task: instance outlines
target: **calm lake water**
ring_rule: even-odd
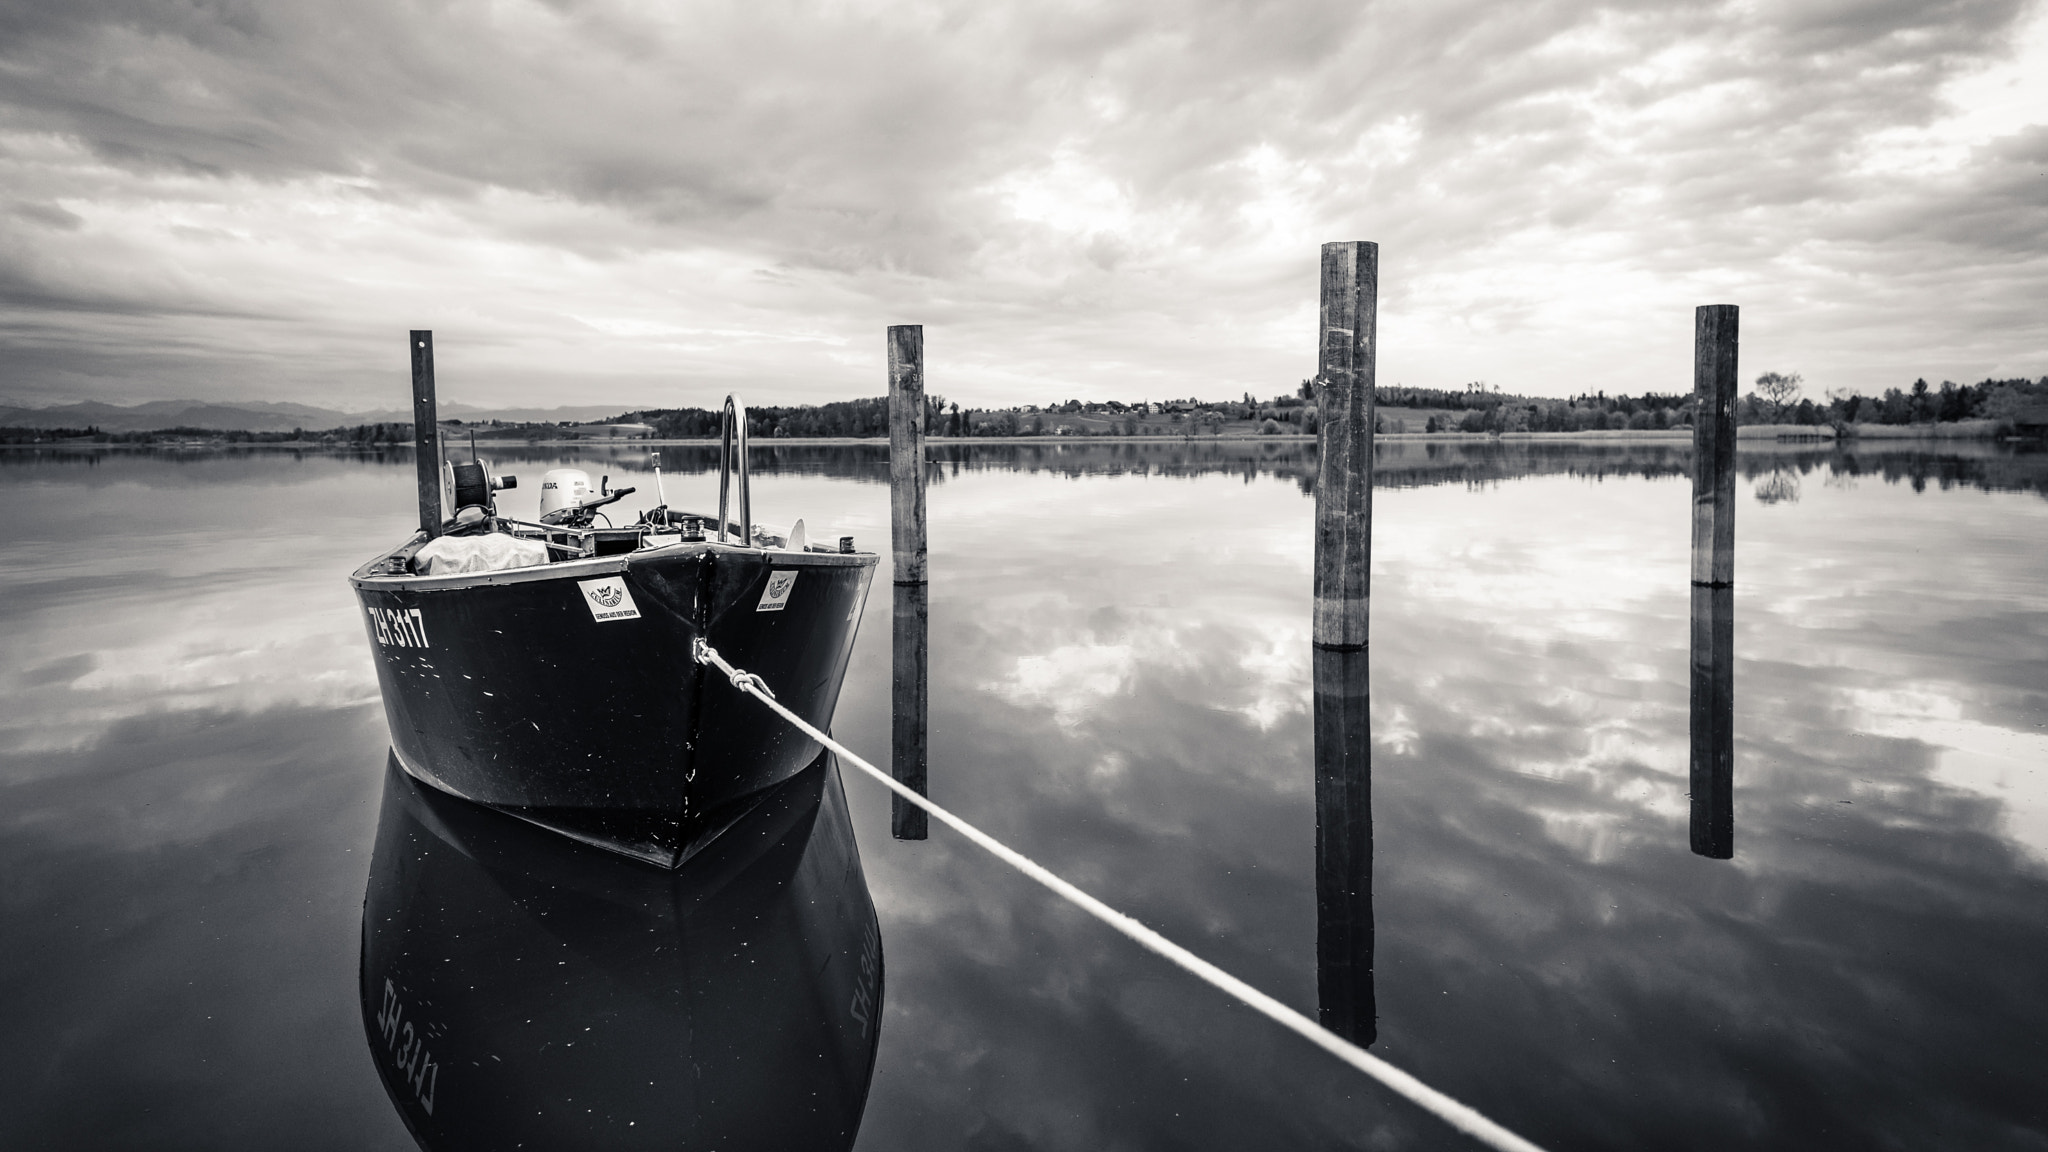
[[[1538,1142],[1560,1148],[2044,1148],[2048,1135],[2048,457],[1998,447],[1744,450],[1734,602],[1734,858],[1714,861],[1688,850],[1689,451],[1679,446],[1383,444],[1376,502],[1370,676],[1375,1052]],[[413,1144],[379,1080],[356,981],[389,741],[348,571],[405,534],[412,506],[410,455],[0,451],[0,480],[14,527],[0,562],[6,689],[0,696],[1,1148],[402,1148]],[[1313,1016],[1317,1006],[1316,800],[1309,621],[1313,458],[1301,446],[1160,444],[936,448],[930,531],[931,791],[936,800],[1172,938]],[[940,827],[922,844],[891,841],[887,795],[849,769],[844,787],[888,962],[880,1046],[858,1145],[867,1149],[1452,1148],[1469,1146],[1430,1117],[1086,918]],[[758,450],[756,516],[888,552],[886,453],[863,447]],[[838,737],[880,762],[889,750],[890,595],[878,579],[834,724]],[[501,452],[522,483],[504,510],[530,516],[544,468],[571,464],[640,488],[626,508],[655,503],[644,450]],[[666,449],[672,503],[715,505],[709,452]]]

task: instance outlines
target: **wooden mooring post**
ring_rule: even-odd
[[[1692,577],[1694,585],[1732,587],[1734,528],[1736,438],[1734,420],[1737,386],[1739,309],[1733,305],[1707,305],[1696,308]]]
[[[1376,1001],[1374,983],[1373,852],[1369,655],[1365,649],[1312,648],[1316,832],[1315,845],[1316,875],[1318,1023],[1330,1031],[1361,1046],[1376,1040]]]
[[[431,330],[412,330],[409,341],[412,374],[413,421],[415,432],[416,478],[420,528],[430,540],[439,535],[443,521],[442,462],[438,427],[432,335]]]
[[[1368,644],[1376,337],[1377,244],[1370,242],[1340,242],[1321,246],[1320,342],[1317,387],[1320,415],[1314,570],[1313,643],[1319,647],[1363,650]]]
[[[921,325],[900,325],[887,328],[889,388],[892,537],[895,594],[892,654],[892,777],[923,796],[927,794],[928,657],[925,437],[924,355]],[[922,840],[929,836],[926,812],[892,794],[892,834],[899,839]]]
[[[1356,1044],[1371,1044],[1376,1036],[1372,891],[1371,769],[1368,656],[1376,350],[1377,244],[1341,241],[1321,246],[1318,376],[1319,434],[1312,637],[1316,816],[1318,1012],[1321,1026]]]
[[[1733,851],[1732,767],[1733,656],[1732,643],[1736,433],[1734,415],[1738,386],[1739,308],[1733,305],[1704,305],[1695,310],[1695,347],[1690,724],[1691,850],[1704,857],[1730,859]]]

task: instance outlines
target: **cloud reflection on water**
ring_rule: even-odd
[[[1378,504],[1374,616],[1377,848],[1383,1051],[1536,1137],[1568,1144],[1857,1143],[1875,1136],[1997,1145],[2034,1117],[2020,1069],[2043,1070],[2017,1021],[2048,1019],[2031,967],[2048,880],[2021,852],[2008,807],[1953,784],[1933,750],[1895,739],[1862,684],[1908,685],[1984,722],[2041,708],[1981,669],[1984,617],[2040,628],[2042,596],[2001,577],[1958,589],[1935,567],[1896,564],[1838,605],[1798,577],[1814,556],[1854,555],[1866,524],[1917,537],[1923,555],[1974,554],[1987,567],[2038,549],[2048,510],[2032,496],[1997,496],[1995,519],[1916,499],[1907,487],[1830,488],[1746,518],[1738,579],[1737,860],[1721,865],[1687,855],[1685,486],[1542,477],[1486,489],[1388,491]],[[1219,526],[1307,523],[1297,492],[1268,482],[1121,478],[982,498],[971,472],[949,489],[958,536],[934,564],[934,682],[980,689],[935,693],[934,793],[1115,903],[1304,1008],[1313,1005],[1305,734],[1307,638],[1297,630],[1306,561]],[[1010,904],[992,933],[985,899],[912,916],[933,938],[981,940],[972,962],[1010,973],[1033,967]],[[977,1078],[978,1094],[1045,1086],[1015,1068]],[[1029,555],[1081,558],[1052,586],[1022,561]],[[932,1014],[999,1012],[987,987]],[[1212,1094],[1244,1065],[1218,1052],[1204,1070]],[[1050,681],[1058,668],[1073,673],[1059,690],[1017,691],[1019,668]],[[1064,950],[1075,932],[1050,910],[1039,914]],[[905,887],[946,886],[952,858]],[[1257,700],[1291,700],[1276,717]],[[1340,1123],[1309,1108],[1303,1123]]]
[[[1378,1052],[1536,1138],[1565,1146],[2026,1146],[2048,1017],[2040,727],[2048,718],[2048,596],[2037,579],[2048,522],[2038,456],[1791,453],[1795,465],[1850,482],[1804,484],[1799,503],[1743,504],[1737,525],[1735,859],[1709,862],[1688,853],[1686,487],[1671,449],[1421,453],[1409,444],[1376,502],[1372,711]],[[11,1069],[29,1100],[0,1134],[46,1133],[104,1089],[177,1113],[107,1113],[101,1144],[188,1130],[196,1143],[293,1142],[296,1108],[356,1146],[389,1137],[390,1113],[360,1055],[347,968],[382,740],[363,643],[341,576],[403,530],[409,496],[405,463],[231,456],[183,464],[115,453],[96,467],[7,468],[0,481],[23,489],[20,547],[0,563],[0,609],[15,657],[0,718],[1,847],[10,934],[0,966],[22,1041]],[[931,794],[1111,902],[1305,1011],[1316,1007],[1308,523],[1299,450],[978,451],[932,492]],[[889,841],[887,798],[857,784],[849,794],[890,952],[890,1004],[862,1143],[869,1147],[1461,1146],[1438,1125],[1046,897],[942,830],[919,845]],[[872,450],[775,451],[756,500],[879,546],[888,520]],[[888,748],[888,627],[874,600],[834,727],[857,750]],[[208,1031],[213,1005],[251,1004],[232,1037]]]

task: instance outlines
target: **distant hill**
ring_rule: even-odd
[[[478,407],[457,403],[440,405],[439,416],[443,419],[458,418],[468,422],[496,419],[510,423],[581,423],[616,420],[628,409],[620,405],[596,405],[566,406],[549,409],[533,408]],[[409,412],[384,417],[393,420],[411,420]],[[371,422],[352,416],[348,422]]]
[[[36,428],[72,428],[95,426],[110,432],[142,431],[177,426],[218,428],[223,430],[284,431],[303,426],[331,427],[343,422],[341,413],[305,405],[254,402],[219,404],[191,401],[158,401],[129,406],[92,402],[36,408],[13,406],[0,408],[0,426]]]
[[[107,432],[135,432],[177,427],[201,428],[225,431],[288,432],[296,428],[311,430],[384,422],[410,422],[410,409],[388,409],[354,413],[289,402],[238,401],[226,403],[176,400],[127,405],[116,405],[93,401],[46,407],[0,406],[0,427],[40,428],[78,428],[93,426]],[[622,412],[622,406],[570,406],[551,409],[490,407],[447,402],[439,407],[440,417],[471,422],[497,420],[533,423],[578,423],[610,419]]]

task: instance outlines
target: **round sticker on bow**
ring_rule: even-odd
[[[796,570],[775,570],[770,572],[766,587],[757,607],[757,611],[779,611],[785,608],[798,574]]]

